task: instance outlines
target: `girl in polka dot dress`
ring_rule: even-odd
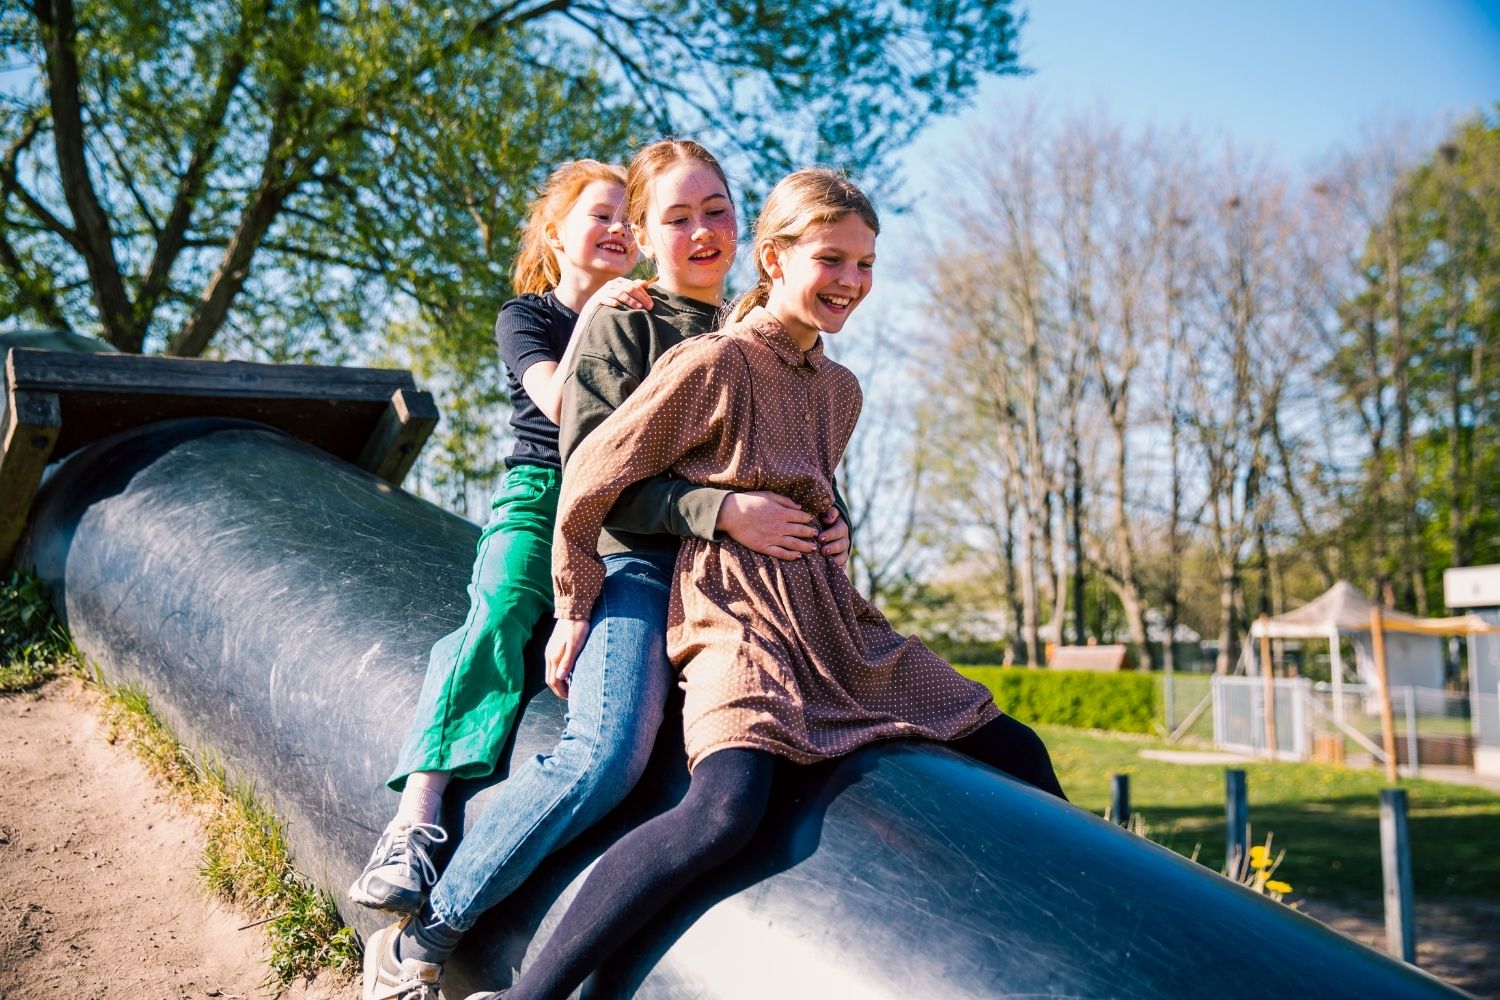
[[[684,731],[693,778],[683,802],[622,838],[599,860],[539,957],[504,995],[509,1000],[564,997],[681,889],[739,851],[754,833],[768,804],[776,758],[803,764],[837,757],[873,741],[904,736],[937,740],[1062,798],[1045,746],[1030,729],[1000,713],[984,686],[965,679],[916,639],[901,636],[855,590],[842,570],[814,552],[791,562],[770,558],[726,541],[687,540],[679,552],[669,615],[668,654],[684,676]],[[812,514],[832,504],[834,472],[857,420],[862,395],[853,374],[823,355],[820,332],[837,333],[870,290],[879,220],[860,189],[831,170],[797,171],[778,184],[766,203],[753,243],[760,280],[724,330],[688,340],[664,355],[638,390],[576,450],[567,467],[553,549],[557,628],[549,648],[549,670],[563,666],[598,593],[603,571],[594,550],[604,516],[622,490],[641,478],[668,471],[686,481],[737,490],[768,489],[790,497]]]

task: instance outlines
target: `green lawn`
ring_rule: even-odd
[[[1260,844],[1270,831],[1274,850],[1287,850],[1276,876],[1294,886],[1293,898],[1306,897],[1338,902],[1368,902],[1381,894],[1378,793],[1384,785],[1383,772],[1315,764],[1251,763],[1236,765],[1246,772],[1253,838]],[[1199,847],[1199,861],[1216,870],[1223,866],[1224,842],[1224,766],[1172,764],[1140,758],[1139,750],[1150,747],[1180,749],[1153,738],[1038,726],[1050,749],[1064,787],[1075,804],[1102,816],[1109,800],[1110,776],[1129,774],[1132,811],[1143,816],[1152,839],[1187,856]],[[1477,788],[1416,779],[1402,780],[1408,794],[1415,885],[1419,900],[1460,897],[1500,900],[1500,796]]]

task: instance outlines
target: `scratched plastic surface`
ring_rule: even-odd
[[[1452,996],[1443,985],[1172,854],[938,747],[890,743],[829,766],[784,770],[776,806],[745,857],[694,887],[583,988],[584,997],[712,998],[1263,997],[1291,990],[1318,997]],[[248,423],[203,420],[158,425],[102,442],[71,457],[49,478],[38,501],[25,557],[47,581],[79,645],[114,680],[143,685],[159,713],[185,741],[225,761],[284,817],[298,866],[336,895],[355,877],[396,799],[383,785],[417,697],[428,646],[461,621],[476,527],[274,431]],[[641,788],[608,819],[547,862],[522,889],[480,923],[450,965],[445,994],[503,986],[554,925],[587,864],[629,825],[675,801],[684,785],[679,732],[666,731]],[[561,728],[563,704],[542,689],[533,662],[530,699],[514,738],[516,759],[546,751]],[[470,783],[452,794],[456,814],[476,815],[488,791]],[[340,901],[346,917],[366,935],[385,918]]]

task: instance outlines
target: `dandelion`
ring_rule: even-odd
[[[1245,859],[1247,863],[1242,870],[1232,873],[1228,871],[1223,872],[1255,893],[1269,896],[1280,903],[1292,890],[1290,883],[1272,878],[1285,856],[1285,850],[1273,853],[1272,836],[1267,834],[1264,844],[1252,844],[1246,854]],[[1296,909],[1301,903],[1294,902],[1286,904]]]

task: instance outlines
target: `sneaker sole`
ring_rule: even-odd
[[[357,882],[350,887],[346,894],[352,902],[368,908],[387,912],[405,914],[418,912],[425,900],[425,893],[412,891],[397,891],[383,897],[377,897],[365,892]]]

